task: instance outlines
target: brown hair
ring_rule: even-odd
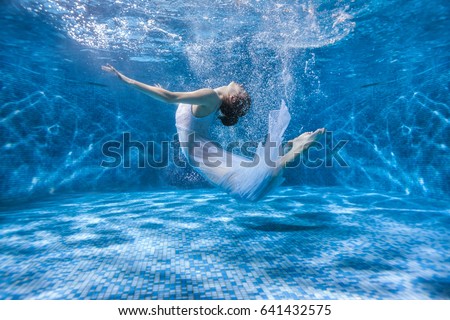
[[[222,114],[218,117],[222,122],[223,125],[227,126],[231,126],[235,125],[238,121],[238,119],[246,114],[250,108],[251,102],[251,98],[245,90],[242,90],[239,94],[235,95],[229,96],[222,100],[222,104],[219,108]]]

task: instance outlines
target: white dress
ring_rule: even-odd
[[[288,109],[283,101],[279,110],[271,111],[269,115],[269,128],[266,143],[259,143],[253,160],[225,150],[211,140],[209,133],[210,128],[213,122],[217,117],[217,113],[213,113],[205,117],[199,118],[192,115],[192,106],[188,104],[179,104],[176,113],[176,125],[182,152],[193,168],[214,185],[226,191],[236,198],[252,201],[257,201],[266,195],[285,180],[282,176],[283,168],[277,166],[276,162],[281,156],[280,151],[284,133],[291,119]]]

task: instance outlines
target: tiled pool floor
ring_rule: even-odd
[[[0,208],[0,299],[381,299],[450,299],[450,207],[448,202],[335,188],[299,189],[284,187],[275,195],[257,204],[239,203],[215,189],[180,191],[169,190],[135,193],[104,193],[64,196],[17,207]]]

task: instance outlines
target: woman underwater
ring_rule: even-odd
[[[290,148],[287,152],[281,154],[284,133],[290,121],[290,115],[284,102],[279,110],[271,111],[269,116],[269,131],[265,144],[259,143],[254,158],[250,159],[231,152],[226,151],[212,142],[209,133],[211,125],[216,119],[220,119],[224,126],[233,126],[249,111],[251,100],[248,94],[241,85],[232,82],[227,85],[213,89],[205,88],[190,92],[172,92],[157,86],[150,86],[127,77],[110,65],[106,65],[101,68],[116,75],[119,79],[155,99],[167,103],[178,104],[176,115],[176,125],[182,151],[184,155],[195,170],[214,185],[223,189],[234,197],[251,201],[257,201],[283,182],[282,172],[287,162],[292,161],[311,146],[311,144],[326,132],[324,128],[302,134],[287,143]]]

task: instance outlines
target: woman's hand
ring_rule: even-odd
[[[117,74],[118,72],[114,67],[109,64],[105,64],[107,65],[102,66],[102,70],[113,73]]]
[[[126,77],[121,73],[114,68],[114,67],[109,64],[105,64],[107,65],[101,66],[102,70],[112,73],[118,76],[118,78],[125,82],[130,83],[130,79]]]

